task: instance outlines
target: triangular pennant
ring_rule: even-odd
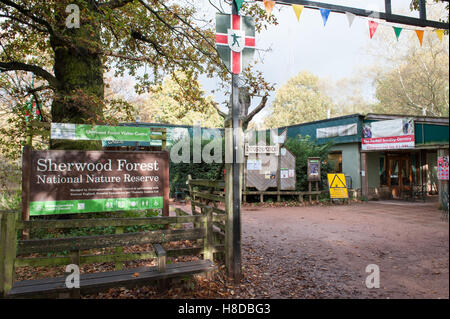
[[[374,21],[369,21],[369,26],[370,38],[372,39],[373,36],[378,26],[378,23]]]
[[[345,12],[346,15],[348,20],[349,26],[350,27],[351,27],[355,17],[357,16],[349,12]]]
[[[240,9],[241,8],[244,1],[245,0],[235,0],[236,5],[237,9],[238,14]]]
[[[422,45],[424,30],[415,30],[416,33],[419,40],[421,47]]]
[[[303,5],[297,5],[293,4],[292,7],[296,15],[298,22],[300,17],[302,11],[304,7]]]
[[[328,9],[323,9],[321,8],[319,9],[322,16],[323,22],[324,22],[324,26],[326,25],[330,12],[330,10]]]
[[[442,41],[444,30],[440,29],[435,30],[436,33],[441,42],[442,42]]]
[[[397,40],[398,41],[400,34],[402,30],[402,28],[398,27],[393,27]]]
[[[275,5],[275,1],[265,0],[264,0],[264,4],[266,12],[267,18],[269,18],[269,16],[270,16],[273,9]]]

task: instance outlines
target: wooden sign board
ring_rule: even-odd
[[[245,174],[245,187],[254,187],[260,191],[264,191],[271,187],[277,188],[278,184],[278,170],[280,170],[280,190],[295,190],[296,184],[295,162],[296,162],[295,156],[288,150],[286,148],[282,148],[279,156],[272,154],[265,156],[252,155],[247,158]]]
[[[279,148],[280,150],[279,144],[271,145],[249,145],[249,143],[245,143],[245,156],[247,156],[251,154],[274,154],[278,156],[279,154]]]
[[[40,215],[119,211],[130,210],[163,209],[163,215],[168,215],[169,177],[169,159],[168,152],[125,152],[103,151],[71,151],[53,150],[51,151],[31,151],[28,160],[29,172],[22,172],[29,179],[29,187],[24,187],[25,192],[29,189],[28,201],[24,204],[30,216]]]

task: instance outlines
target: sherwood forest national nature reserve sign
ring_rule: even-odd
[[[168,210],[168,177],[169,173],[168,162],[168,152],[126,152],[104,151],[66,151],[55,150],[51,151],[29,151],[29,216],[42,215],[130,210],[159,209]]]

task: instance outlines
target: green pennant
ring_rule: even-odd
[[[400,33],[401,33],[402,29],[403,28],[397,27],[393,27],[397,40],[398,41]]]
[[[241,7],[244,1],[245,0],[235,0],[236,5],[237,9],[238,14],[239,12]]]

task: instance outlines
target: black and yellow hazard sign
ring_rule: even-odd
[[[348,193],[346,184],[345,175],[343,174],[328,174],[327,173],[329,190],[331,199],[337,199],[348,198]]]

